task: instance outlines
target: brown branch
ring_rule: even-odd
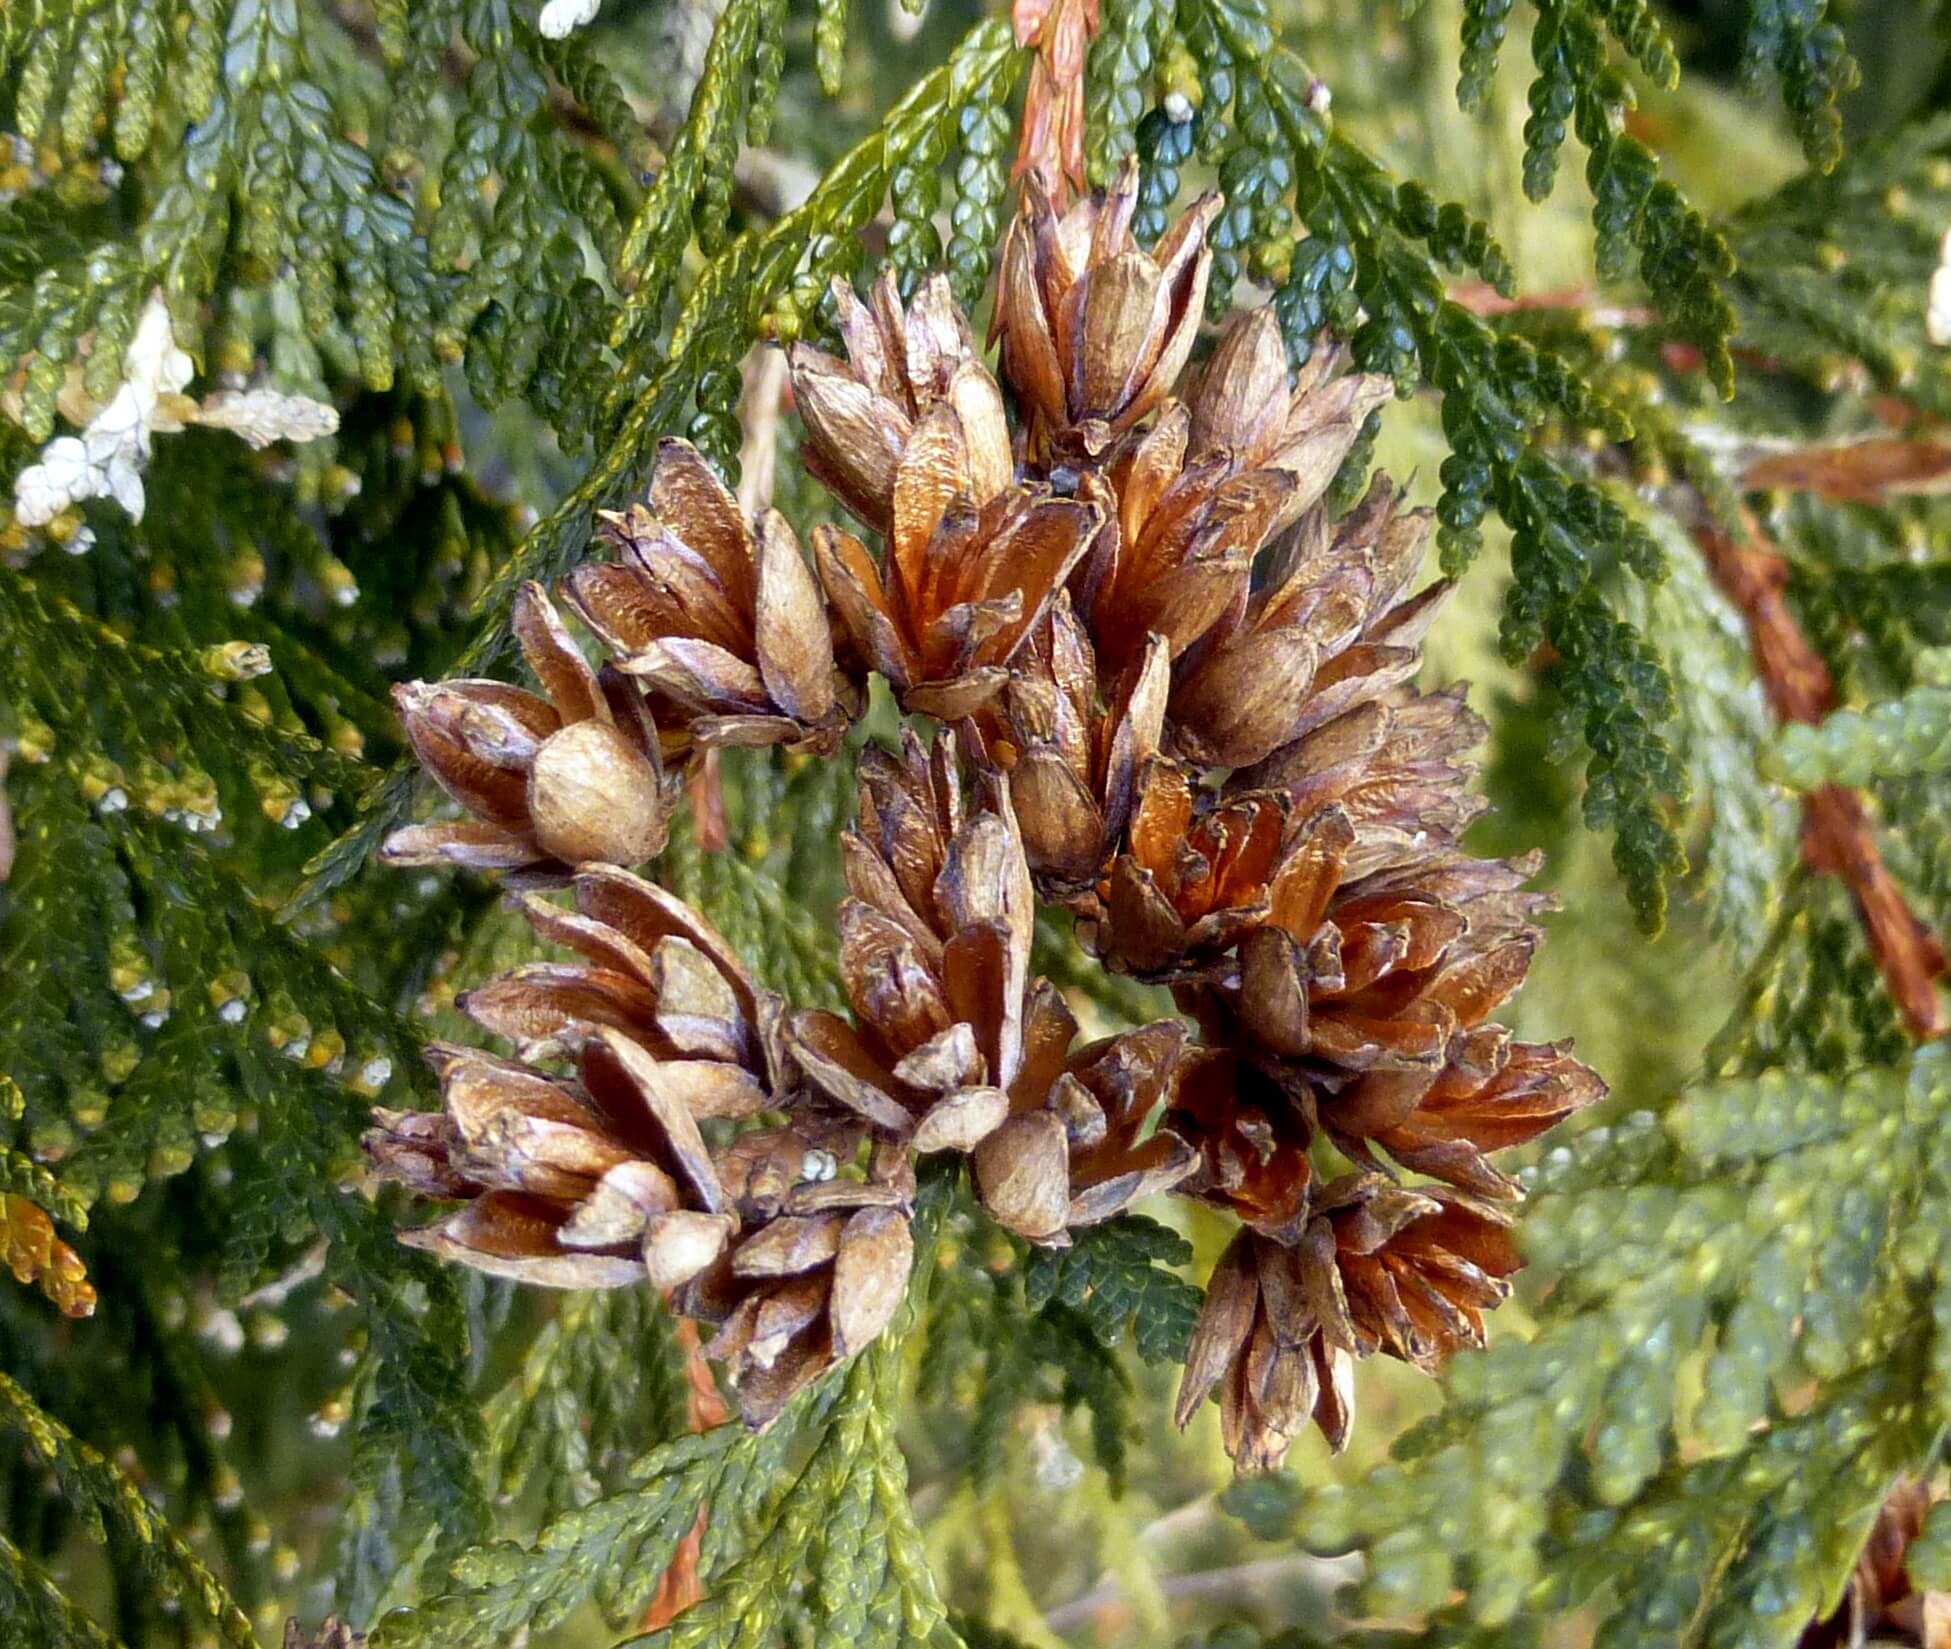
[[[1849,442],[1800,447],[1761,455],[1750,461],[1740,482],[1744,490],[1783,490],[1810,493],[1829,500],[1879,502],[1898,494],[1940,493],[1951,489],[1951,446],[1937,441],[1889,437],[1872,437]]]
[[[1951,1027],[1934,983],[1947,972],[1947,955],[1942,941],[1912,912],[1880,853],[1864,800],[1858,792],[1832,783],[1803,797],[1802,856],[1809,869],[1841,879],[1853,895],[1877,966],[1912,1035],[1920,1040],[1943,1036]],[[1834,683],[1826,665],[1799,629],[1785,597],[1789,566],[1745,511],[1740,542],[1704,520],[1693,534],[1713,578],[1747,623],[1756,667],[1776,718],[1784,722],[1819,723],[1835,704]]]

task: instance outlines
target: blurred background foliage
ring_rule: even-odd
[[[100,500],[0,532],[0,742],[16,849],[0,898],[0,1190],[52,1214],[100,1302],[77,1321],[27,1286],[0,1291],[1,1630],[10,1642],[244,1644],[336,1607],[358,1625],[445,1590],[454,1608],[390,1628],[385,1643],[615,1642],[601,1605],[656,1583],[640,1534],[587,1548],[620,1572],[475,1638],[506,1541],[623,1494],[638,1458],[685,1428],[683,1353],[658,1309],[634,1297],[539,1299],[397,1250],[355,1159],[366,1106],[419,1085],[418,1041],[468,1035],[453,990],[529,953],[527,932],[481,883],[366,867],[380,823],[407,800],[387,684],[494,664],[511,584],[574,559],[590,506],[640,485],[648,437],[679,428],[769,489],[802,534],[829,509],[739,366],[758,325],[817,328],[824,271],[947,262],[974,297],[1001,217],[1021,60],[975,0],[741,5],[714,47],[712,0],[608,0],[588,29],[549,43],[500,5],[41,0],[5,21],[12,166],[0,171],[0,330],[11,364],[0,463],[17,476],[51,434],[78,339],[99,402],[151,284],[163,286],[205,383],[267,383],[338,407],[336,435],[261,453],[213,428],[157,436],[140,521]],[[1850,88],[1807,0],[1513,8],[1502,0],[1163,8],[1109,0],[1089,82],[1094,166],[1135,145],[1155,187],[1260,189],[1268,168],[1217,137],[1230,49],[1268,27],[1331,94],[1334,129],[1490,232],[1448,275],[1494,340],[1530,340],[1633,425],[1547,384],[1519,434],[1632,517],[1592,536],[1591,584],[1667,661],[1673,710],[1611,810],[1585,768],[1620,703],[1664,695],[1615,635],[1591,658],[1524,622],[1503,519],[1429,645],[1429,680],[1467,679],[1492,728],[1482,852],[1543,850],[1560,910],[1515,1022],[1525,1038],[1573,1036],[1614,1097],[1540,1152],[1523,1293],[1443,1389],[1396,1363],[1362,1363],[1354,1446],[1334,1460],[1311,1433],[1280,1478],[1232,1486],[1210,1408],[1181,1436],[1165,1423],[1177,1370],[1136,1350],[1174,1284],[1143,1282],[1137,1326],[1024,1281],[1023,1255],[958,1207],[944,1216],[925,1321],[860,1378],[894,1409],[919,1540],[954,1632],[971,1645],[1307,1644],[1349,1631],[1444,1641],[1789,1643],[1836,1595],[1892,1478],[1932,1470],[1948,1397],[1944,1066],[1907,1036],[1848,894],[1798,865],[1796,794],[1832,777],[1863,792],[1904,898],[1940,931],[1951,895],[1943,646],[1951,642],[1951,507],[1932,488],[1809,469],[1811,451],[1891,431],[1924,447],[1951,409],[1951,367],[1923,332],[1928,285],[1951,214],[1951,29],[1934,4],[1856,0],[1833,11],[1863,72]],[[728,756],[721,820],[687,826],[662,869],[801,1005],[834,998],[829,928],[850,765]],[[1651,297],[1607,249],[1581,164],[1535,201],[1534,60],[1593,15],[1638,46],[1624,127],[1734,250],[1732,401],[1717,393],[1718,323],[1681,247]],[[1700,545],[1747,511],[1786,573],[1788,608],[1860,720],[1779,739],[1738,608]],[[1423,502],[1459,496],[1459,425],[1427,389],[1389,408],[1371,452]],[[1303,296],[1309,225],[1262,203],[1232,276]],[[1039,961],[1103,1027],[1141,1017],[1147,1002],[1080,966],[1054,926]],[[1198,1281],[1227,1235],[1180,1205],[1183,1270]],[[1174,95],[1198,103],[1207,136],[1189,151],[1161,113]],[[591,275],[623,254],[649,275],[632,293]],[[1437,382],[1441,318],[1402,385]],[[1662,583],[1623,565],[1643,538],[1669,568]]]

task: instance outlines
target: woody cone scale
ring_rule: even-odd
[[[1520,1187],[1494,1160],[1605,1093],[1565,1044],[1519,1042],[1494,1017],[1522,983],[1541,939],[1535,858],[1479,861],[1462,848],[1482,727],[1458,688],[1421,689],[1421,643],[1451,590],[1419,579],[1432,522],[1381,475],[1339,516],[1326,496],[1390,386],[1317,339],[1297,370],[1270,310],[1202,324],[1217,196],[1200,200],[1150,249],[1134,239],[1135,168],[1060,214],[1031,177],[999,258],[992,367],[938,276],[903,301],[889,273],[864,296],[834,283],[835,351],[795,344],[789,362],[807,466],[852,520],[813,527],[809,557],[779,514],[751,519],[687,442],[662,441],[646,501],[596,523],[607,556],[573,570],[562,593],[602,649],[593,669],[540,587],[518,597],[517,632],[542,694],[479,681],[401,687],[408,738],[465,818],[409,826],[385,845],[388,859],[503,872],[558,960],[527,964],[467,992],[462,1007],[516,1057],[438,1046],[441,1113],[381,1113],[367,1146],[381,1176],[455,1207],[402,1239],[489,1272],[562,1287],[653,1285],[715,1331],[708,1345],[756,1426],[888,1327],[917,1261],[912,1214],[919,1158],[964,1155],[976,1201],[1018,1239],[1050,1247],[1161,1192],[1198,1199],[1240,1222],[1207,1290],[1177,1405],[1181,1425],[1216,1398],[1225,1446],[1243,1470],[1272,1467],[1310,1423],[1338,1450],[1354,1425],[1353,1363],[1379,1353],[1428,1369],[1482,1338],[1520,1263],[1510,1230]],[[858,750],[858,816],[840,843],[848,893],[835,916],[847,1012],[795,1008],[761,986],[711,924],[633,869],[662,848],[671,787],[701,751],[770,745],[835,757],[864,707],[871,673],[934,729]],[[1170,988],[1178,1015],[1091,1042],[1030,957],[1038,906],[1063,906],[1098,966]]]

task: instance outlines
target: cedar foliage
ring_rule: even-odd
[[[1003,17],[937,0],[919,25],[837,0],[610,1],[593,25],[549,39],[528,0],[32,0],[0,17],[0,468],[10,485],[115,392],[153,292],[204,393],[264,385],[336,408],[335,433],[258,452],[219,427],[156,432],[139,517],[104,498],[0,526],[0,743],[13,851],[0,891],[0,1218],[16,1285],[0,1288],[0,1636],[32,1645],[254,1644],[335,1609],[388,1649],[495,1642],[996,1644],[1083,1641],[1313,1642],[1786,1644],[1834,1602],[1892,1480],[1933,1471],[1951,1404],[1951,1085],[1924,937],[1872,930],[1833,861],[1797,852],[1799,809],[1842,786],[1908,911],[1941,933],[1951,906],[1951,516],[1938,493],[1951,358],[1926,316],[1951,199],[1942,20],[1925,4],[1658,6],[1627,0],[1442,0],[1361,15],[1311,0],[1104,0],[1082,87],[1091,178],[1138,157],[1145,240],[1199,187],[1222,189],[1210,306],[1270,295],[1297,363],[1324,329],[1398,387],[1337,491],[1352,502],[1377,451],[1422,474],[1463,599],[1431,642],[1492,720],[1486,852],[1545,847],[1564,907],[1520,1028],[1577,1034],[1616,1092],[1610,1110],[1535,1153],[1524,1313],[1430,1391],[1376,1375],[1356,1450],[1229,1487],[1210,1419],[1171,1437],[1169,1379],[1224,1235],[1202,1215],[1129,1216],[1058,1252],[1011,1244],[947,1177],[924,1184],[917,1283],[894,1330],[760,1431],[687,1429],[685,1351],[666,1312],[638,1293],[539,1300],[399,1247],[356,1155],[370,1105],[430,1103],[420,1044],[459,1033],[453,990],[533,952],[482,882],[378,870],[370,851],[415,802],[387,685],[512,670],[511,597],[585,557],[592,514],[640,491],[658,437],[682,432],[736,480],[744,437],[741,366],[756,340],[828,337],[827,278],[946,269],[963,304],[981,303],[1005,217],[1026,52]],[[723,848],[682,828],[657,870],[798,1007],[839,999],[830,927],[851,763],[728,756]],[[1087,966],[1052,920],[1036,965],[1111,1028],[1155,1016],[1156,995]],[[1831,689],[1787,728],[1765,637],[1801,636]],[[700,1604],[646,1634],[645,1609],[704,1506]],[[802,532],[832,511],[798,470],[787,420],[773,499]],[[1905,444],[1910,482],[1865,473],[1869,437]]]

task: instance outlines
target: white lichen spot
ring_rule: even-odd
[[[1939,263],[1930,280],[1926,320],[1926,337],[1935,346],[1944,347],[1951,344],[1951,229],[1947,229],[1940,247]]]
[[[543,38],[559,40],[592,21],[600,10],[600,0],[547,0],[541,11],[538,21],[538,29]]]
[[[141,472],[150,454],[152,431],[164,418],[164,397],[178,397],[195,370],[189,356],[175,345],[166,305],[158,292],[149,299],[124,357],[124,381],[78,437],[60,437],[47,444],[38,463],[22,471],[15,483],[16,517],[24,526],[45,525],[63,510],[88,498],[111,498],[133,519],[140,520],[146,505]]]
[[[1057,1492],[1073,1488],[1084,1476],[1084,1465],[1065,1440],[1055,1415],[1045,1411],[1039,1415],[1029,1438],[1034,1474],[1039,1485],[1049,1491]]]
[[[209,1341],[224,1353],[236,1353],[244,1347],[246,1337],[241,1322],[235,1313],[227,1309],[209,1307],[194,1325],[199,1336]]]
[[[175,343],[167,307],[158,291],[147,301],[123,358],[124,379],[108,402],[95,410],[79,436],[58,436],[42,449],[39,462],[24,469],[15,480],[15,516],[21,526],[42,527],[86,499],[103,498],[119,504],[132,520],[141,520],[146,506],[143,475],[157,433],[175,433],[194,422],[231,430],[256,448],[278,440],[310,441],[337,431],[338,412],[326,403],[265,388],[218,392],[199,404],[182,393],[196,370],[190,356]],[[83,528],[65,542],[70,553],[85,553],[94,540]]]

